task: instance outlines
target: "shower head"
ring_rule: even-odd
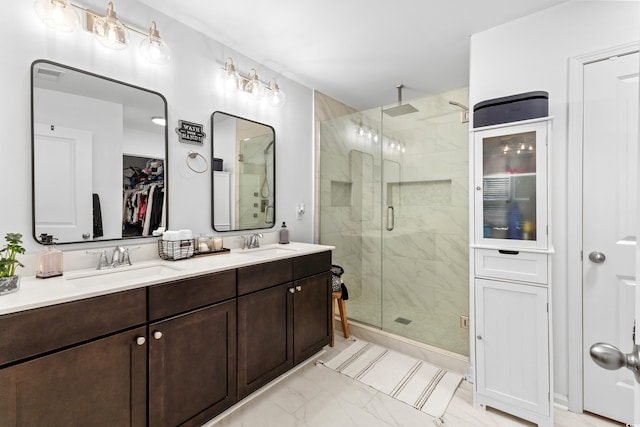
[[[404,87],[403,83],[396,86],[398,90],[398,106],[388,108],[382,111],[392,117],[394,117],[413,113],[419,111],[410,104],[406,104],[402,105],[402,88]]]
[[[449,101],[449,104],[452,105],[456,106],[460,108],[465,111],[468,111],[469,109],[468,107],[460,103],[453,101]]]

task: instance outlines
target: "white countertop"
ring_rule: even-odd
[[[77,270],[65,272],[63,276],[45,279],[39,279],[34,276],[21,276],[19,292],[0,296],[0,315],[112,293],[147,286],[172,280],[180,279],[288,258],[336,249],[331,246],[292,242],[287,245],[274,244],[264,245],[257,249],[232,249],[230,253],[195,257],[177,261],[166,261],[159,258],[140,262],[133,262],[132,266],[101,270],[91,269]]]

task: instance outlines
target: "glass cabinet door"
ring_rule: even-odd
[[[488,128],[475,132],[475,226],[477,244],[540,248],[547,248],[547,163],[547,121]]]

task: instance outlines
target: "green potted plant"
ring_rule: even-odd
[[[7,243],[0,251],[0,295],[6,294],[18,291],[20,277],[16,273],[17,266],[25,267],[22,263],[16,259],[16,255],[24,253],[25,249],[22,245],[22,234],[18,233],[8,233],[4,236]]]

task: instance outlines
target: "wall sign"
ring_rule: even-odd
[[[179,127],[175,128],[179,136],[179,142],[199,145],[203,145],[203,142],[206,135],[203,131],[203,125],[182,120],[178,120]]]

